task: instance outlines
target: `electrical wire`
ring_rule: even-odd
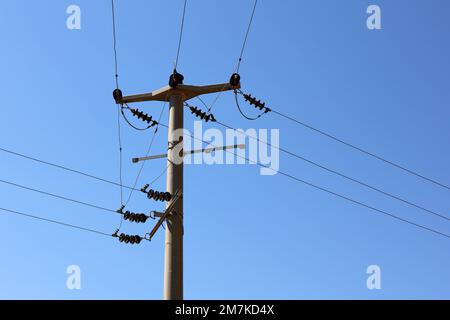
[[[363,148],[343,140],[320,129],[314,127],[306,123],[292,117],[284,114],[271,108],[272,113],[276,114],[282,117],[298,124],[306,128],[322,135],[326,137],[369,156],[392,166],[405,172],[429,182],[448,190],[450,190],[450,186],[447,185],[436,180],[423,175],[411,169],[409,169],[401,165],[387,159],[381,156],[375,154]]]
[[[334,174],[370,189],[384,195],[404,203],[428,213],[448,221],[450,221],[449,217],[445,215],[424,207],[383,190],[370,185],[364,182],[357,179],[351,177],[340,172],[320,164],[288,150],[284,148],[277,146],[253,136],[246,133],[243,130],[241,133],[248,137],[291,156],[306,162],[319,168]],[[230,126],[219,121],[216,121],[216,123],[228,129],[236,131],[236,129]]]
[[[251,27],[255,13],[258,0],[255,0],[252,12],[247,29],[243,43],[241,49],[240,54],[235,71],[237,73],[239,73],[241,63],[244,52],[248,38]],[[221,91],[217,93],[213,101],[209,107],[198,97],[200,99],[207,109],[207,113],[209,114],[223,93],[225,88],[228,84],[228,83],[224,85],[224,86]],[[241,114],[242,115],[249,120],[257,120],[255,119],[251,119],[245,115],[243,114],[242,110],[241,110],[238,102],[236,102],[236,103]]]
[[[121,111],[119,105],[118,113],[118,117],[117,121],[118,129],[118,135],[119,155],[119,174],[120,194],[120,202],[122,206],[123,204],[123,178],[122,174],[123,162],[123,152],[121,134],[121,130],[120,115]]]
[[[115,71],[115,75],[116,89],[120,88],[119,87],[119,83],[118,78],[119,77],[118,72],[118,68],[117,47],[116,27],[115,13],[115,9],[114,0],[111,0],[112,18],[113,38],[113,43],[114,59]]]
[[[242,60],[243,55],[248,38],[248,37],[253,20],[258,0],[255,0],[251,16],[249,22],[248,26],[244,40],[240,53],[240,54],[237,65],[236,72],[237,73],[239,73],[240,67]]]
[[[130,126],[134,129],[140,131],[145,131],[153,127],[153,125],[150,125],[144,128],[141,128],[137,127],[130,122],[123,111],[125,109],[129,110],[131,109],[126,103],[125,105],[126,107],[121,106],[120,111],[121,109],[121,113],[124,119],[127,123]]]
[[[163,107],[160,113],[158,120],[158,124],[153,134],[149,145],[146,152],[145,157],[149,155],[153,145],[156,135],[158,131],[159,122],[161,121],[164,111],[166,107],[166,103],[163,103]],[[125,204],[126,207],[130,201],[143,170],[146,162],[147,161],[143,161],[136,177],[132,188],[130,192],[127,200]],[[157,178],[156,180],[160,178],[162,175],[161,173]],[[153,181],[152,184],[154,183]]]
[[[110,180],[87,173],[61,165],[33,157],[24,154],[0,147],[0,151],[19,157],[39,163],[49,166],[64,170],[69,172],[84,176],[92,179],[116,186],[120,187],[122,185],[121,184]],[[124,185],[122,186],[127,189],[132,189],[132,187]]]
[[[263,112],[257,116],[255,117],[250,117],[243,113],[243,112],[240,106],[238,99],[237,91],[235,89],[234,93],[235,97],[235,101],[237,108],[242,116],[246,119],[252,121],[259,119],[265,112]]]
[[[187,2],[187,0],[185,0],[184,3],[183,12],[181,22],[179,38],[177,51],[176,58],[174,66],[174,69],[176,69],[178,64],[179,57],[181,45],[182,39],[183,34],[185,17]]]
[[[333,191],[299,178],[291,174],[278,170],[272,168],[250,159],[235,152],[226,149],[222,151],[224,151],[234,155],[247,161],[254,164],[280,174],[297,182],[301,183],[318,190],[329,194],[347,201],[365,208],[369,209],[375,213],[379,213],[389,217],[408,224],[436,234],[450,239],[450,235],[428,227],[400,217],[384,210],[382,210],[364,203],[341,194]],[[217,148],[214,144],[203,140],[189,134],[188,135],[192,138]]]
[[[56,198],[67,201],[79,204],[93,208],[109,212],[116,213],[117,213],[116,210],[109,209],[104,207],[77,200],[68,197],[62,196],[52,193],[34,188],[29,187],[16,183],[0,179],[0,183],[6,184],[12,186],[30,191],[42,194]]]
[[[118,133],[119,155],[119,173],[120,195],[120,205],[123,206],[123,176],[122,172],[123,168],[123,152],[121,136],[121,128],[120,115],[122,115],[128,123],[128,121],[123,112],[123,105],[117,104],[118,110],[117,119]],[[111,0],[112,20],[113,41],[114,63],[116,90],[119,90],[118,60],[117,55],[117,43],[116,28],[115,11],[115,7],[114,0]],[[123,221],[123,217],[121,214],[120,223],[120,227]]]
[[[200,96],[195,97],[198,99],[207,110],[207,114],[209,114],[213,105],[209,106],[206,103]],[[186,106],[186,101],[185,104]]]
[[[55,220],[41,217],[21,212],[5,208],[0,207],[0,210],[6,212],[21,216],[30,218],[47,222],[64,226],[81,230],[105,236],[112,237],[112,235],[104,232],[79,226],[62,222]]]

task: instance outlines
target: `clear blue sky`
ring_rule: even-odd
[[[241,70],[243,89],[265,100],[268,105],[449,185],[450,55],[448,14],[450,7],[448,1],[319,0],[288,1],[262,0],[259,4]],[[185,299],[419,298],[450,298],[450,240],[385,217],[280,176],[260,176],[256,166],[201,166],[185,167]],[[118,181],[117,110],[110,93],[114,90],[110,1],[0,1],[2,115],[0,119],[1,146]],[[160,231],[153,242],[130,247],[108,238],[0,212],[0,298],[86,299],[111,298],[161,299],[162,295],[164,234]],[[439,212],[450,215],[450,191],[419,180],[279,118],[268,115],[256,123],[243,120],[234,106],[232,94],[224,94],[215,107],[215,117],[236,127],[279,128],[281,145],[306,157]],[[182,1],[117,1],[118,47],[121,87],[125,93],[146,92],[166,84],[175,55]],[[184,37],[179,66],[186,83],[199,84],[227,81],[236,62],[253,1],[221,1],[191,0],[188,4]],[[0,178],[115,209],[119,204],[119,191],[116,187],[0,153]],[[112,233],[120,221],[118,216],[0,184],[0,206]],[[280,169],[416,222],[450,233],[450,224],[282,154]],[[137,133],[123,126],[125,184],[131,185],[138,169],[128,159],[145,153],[151,133]],[[382,31],[369,31],[366,27],[366,7],[377,3],[382,9]],[[374,263],[382,267],[382,290],[371,291],[366,288],[366,267]],[[82,267],[82,290],[66,290],[66,267],[73,264]],[[66,9],[72,3],[82,7],[82,30],[66,29]],[[164,160],[147,163],[141,183],[149,182],[165,168]],[[136,193],[130,206],[137,211],[163,208]],[[153,151],[161,154],[166,146],[167,131],[161,127]],[[140,105],[155,117],[161,109],[160,102]],[[152,223],[145,226],[124,225],[124,232],[147,232]],[[186,114],[186,126],[191,129],[193,119]],[[165,177],[154,188],[165,188]]]

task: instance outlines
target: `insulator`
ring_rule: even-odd
[[[196,114],[194,115],[202,120],[205,120],[205,122],[209,122],[210,121],[215,122],[216,120],[212,114],[208,114],[200,109],[196,107],[190,106],[188,106],[191,111],[192,114]]]
[[[149,186],[149,184],[145,184],[141,189],[140,191],[146,193],[147,193],[147,190]]]
[[[173,88],[177,87],[179,84],[183,84],[184,77],[182,74],[178,73],[176,69],[174,69],[172,74],[170,75],[169,80],[169,86]]]
[[[150,189],[145,193],[147,193],[147,197],[148,199],[152,199],[156,201],[170,201],[171,197],[171,194],[168,192],[158,191],[152,190],[154,189]]]
[[[116,103],[117,104],[123,103],[122,102],[123,98],[122,91],[119,89],[115,89],[113,92],[113,97]]]
[[[271,109],[266,107],[264,102],[262,102],[249,94],[245,94],[245,92],[243,95],[245,100],[251,105],[252,105],[265,113],[272,111]]]
[[[130,109],[131,113],[136,117],[144,122],[147,122],[150,126],[154,126],[158,124],[158,122],[153,120],[152,116],[150,116],[147,114],[143,112],[138,109]]]
[[[229,82],[232,87],[238,87],[240,84],[240,80],[241,78],[239,74],[235,73],[231,75],[231,77]]]
[[[137,235],[129,235],[122,233],[121,233],[119,237],[119,242],[123,242],[127,244],[140,244],[143,238],[141,236]]]
[[[141,237],[137,235],[136,234],[135,239],[136,244],[140,244],[141,240],[142,242],[142,237]]]
[[[122,212],[124,220],[126,220],[132,222],[140,223],[144,223],[146,222],[148,217],[145,214],[141,213],[135,213],[128,211],[127,211],[124,213]]]

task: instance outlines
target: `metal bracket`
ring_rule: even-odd
[[[193,154],[204,153],[210,153],[214,151],[223,151],[231,149],[245,149],[245,144],[236,144],[238,145],[234,145],[219,147],[214,147],[199,149],[184,151],[184,156]],[[167,158],[167,154],[161,154],[159,155],[149,156],[137,158],[132,158],[132,163],[137,163],[143,161],[152,160],[156,159]]]

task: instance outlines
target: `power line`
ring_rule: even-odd
[[[363,207],[405,223],[422,229],[450,239],[450,235],[414,222],[400,217],[383,210],[371,206],[359,201],[322,187],[312,183],[289,174],[282,171],[276,170],[260,163],[255,161],[253,161],[244,156],[239,155],[235,152],[225,149],[224,151],[237,156],[249,162],[257,165],[263,168],[271,170],[276,173],[280,173],[280,174],[293,180],[304,184],[316,189],[340,198],[352,203]],[[192,138],[212,146],[218,147],[213,144],[188,134]]]
[[[123,157],[122,140],[121,135],[121,127],[120,116],[121,110],[119,105],[117,105],[118,107],[117,121],[118,129],[118,135],[119,155],[119,174],[120,194],[120,202],[122,206],[123,204],[123,181],[122,177]]]
[[[248,38],[250,30],[253,20],[258,0],[255,0],[251,16],[249,22],[244,40],[241,49],[239,58],[237,63],[236,72],[239,73],[240,67],[242,60],[243,55]],[[206,104],[200,97],[197,97],[207,109],[207,113],[210,113],[212,109],[219,99],[223,93],[226,86],[226,84],[216,95],[213,101],[209,107]],[[252,118],[246,116],[242,111],[237,100],[237,95],[236,97],[236,104],[238,109],[242,116],[249,120],[255,120],[260,117],[258,117],[255,119],[250,119]]]
[[[251,16],[249,22],[245,37],[244,39],[240,53],[236,70],[236,73],[239,73],[240,67],[242,60],[243,55],[247,41],[250,30],[253,20],[257,4],[258,0],[255,0]]]
[[[118,78],[118,67],[117,50],[116,45],[117,47],[116,30],[115,11],[115,9],[114,0],[111,0],[112,18],[113,38],[113,47],[114,57],[115,71],[115,75],[116,89],[120,88],[119,87]]]
[[[53,163],[40,159],[33,157],[20,153],[8,149],[2,148],[0,146],[0,151],[23,158],[29,160],[39,163],[54,167],[60,169],[70,172],[78,174],[92,179],[106,183],[120,187],[122,185],[121,184],[110,180],[87,173],[77,170],[69,168],[69,167]],[[124,185],[122,186],[130,190],[134,188]]]
[[[71,224],[66,223],[51,219],[41,217],[9,209],[3,208],[0,207],[0,210],[6,212],[21,216],[39,220],[69,227],[89,232],[94,233],[105,236],[112,237],[112,235],[107,233],[87,228]]]
[[[320,164],[281,147],[277,146],[253,136],[246,133],[243,130],[241,133],[248,137],[266,145],[274,148],[284,153],[306,162],[319,168],[334,174],[365,187],[384,195],[426,212],[448,221],[450,221],[450,218],[445,215],[419,205],[376,187],[370,185],[364,182],[357,179],[351,177],[340,172]],[[220,125],[226,128],[236,131],[236,129],[219,121],[215,121]]]
[[[425,176],[415,171],[393,162],[385,158],[375,154],[355,145],[345,141],[335,136],[324,131],[314,127],[306,123],[284,114],[275,110],[271,109],[273,113],[298,124],[306,128],[316,132],[331,139],[360,152],[392,166],[403,171],[422,179],[432,183],[445,189],[450,190],[450,187],[446,185],[431,178]]]
[[[181,22],[179,38],[177,51],[175,63],[174,68],[176,70],[178,63],[180,51],[182,39],[183,34],[185,17],[187,2],[187,0],[185,0],[184,3],[183,12]]]
[[[166,105],[166,103],[164,103],[158,119],[158,124],[153,134],[145,156],[147,157],[149,154],[151,150],[158,131],[158,127],[165,109]],[[128,198],[125,204],[125,206],[127,206],[132,196],[144,168],[146,162],[144,160],[141,165],[137,175],[134,182],[133,186],[131,190]],[[155,181],[159,179],[162,175],[163,174],[162,172],[155,180]],[[154,183],[153,181],[152,184]]]
[[[77,200],[67,197],[44,191],[34,188],[29,187],[19,184],[1,179],[0,178],[0,183],[1,183],[5,184],[24,189],[30,191],[42,194],[56,198],[67,201],[79,204],[93,208],[109,212],[116,213],[117,213],[116,210],[109,209],[104,207]]]

